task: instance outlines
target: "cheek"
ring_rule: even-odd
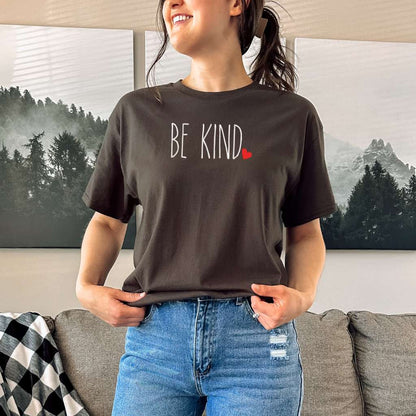
[[[222,37],[226,31],[226,27],[227,23],[224,19],[224,16],[220,17],[211,14],[205,17],[195,20],[194,25],[195,23],[195,30],[203,36],[207,38],[211,38]]]
[[[168,25],[168,19],[169,19],[168,15],[172,14],[169,12],[168,11],[168,5],[165,1],[162,7],[162,15],[166,25]]]
[[[169,26],[168,22],[169,23],[167,19],[167,17],[164,11],[163,10],[162,14],[165,25],[168,27]]]

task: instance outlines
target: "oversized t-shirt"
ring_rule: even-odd
[[[136,235],[134,249],[134,269],[125,279],[121,290],[132,292],[148,292],[144,298],[126,304],[135,306],[207,295],[216,298],[224,298],[255,295],[250,286],[254,283],[270,285],[288,284],[288,274],[281,260],[283,225],[293,227],[334,212],[336,208],[325,161],[323,126],[315,107],[308,99],[294,92],[278,90],[256,82],[236,89],[218,92],[199,91],[184,85],[181,80],[158,86],[162,97],[162,104],[154,98],[152,88],[142,88],[128,92],[119,99],[109,118],[106,133],[92,173],[82,198],[86,205],[94,210],[127,223],[139,203],[144,211]]]

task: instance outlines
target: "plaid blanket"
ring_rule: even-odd
[[[0,416],[11,416],[89,416],[64,370],[58,349],[47,324],[43,317],[34,311],[24,313],[0,313]]]

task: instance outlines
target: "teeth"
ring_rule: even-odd
[[[173,24],[177,23],[175,22],[186,20],[191,18],[191,16],[190,16],[178,15],[180,16],[175,16],[173,19]]]

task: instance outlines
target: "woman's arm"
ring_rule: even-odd
[[[138,293],[128,292],[115,288],[104,286],[107,276],[118,256],[122,246],[127,228],[127,224],[117,219],[95,212],[86,230],[81,247],[81,261],[76,286],[76,295],[81,304],[93,314],[113,326],[138,326],[143,318],[146,307],[131,307],[123,303],[136,301],[145,296],[145,292]]]
[[[102,214],[95,212],[87,227],[83,240],[81,248],[81,259],[79,272],[76,284],[76,290],[77,296],[82,295],[84,286],[93,285],[99,285],[103,286],[110,270],[114,264],[120,252],[128,225],[118,220]]]
[[[286,228],[285,267],[288,273],[289,279],[289,287],[296,289],[304,293],[304,310],[309,309],[315,298],[318,283],[324,266],[325,260],[326,249],[320,225],[320,220],[318,218],[298,226]]]
[[[319,217],[307,223],[292,227],[287,227],[285,255],[285,265],[289,279],[288,286],[282,284],[274,285],[254,284],[250,285],[256,295],[251,296],[251,305],[254,311],[259,314],[258,319],[267,330],[274,328],[295,318],[308,310],[313,303],[317,289],[317,285],[325,260],[325,246],[320,227]],[[273,304],[261,300],[260,296],[274,297]]]

